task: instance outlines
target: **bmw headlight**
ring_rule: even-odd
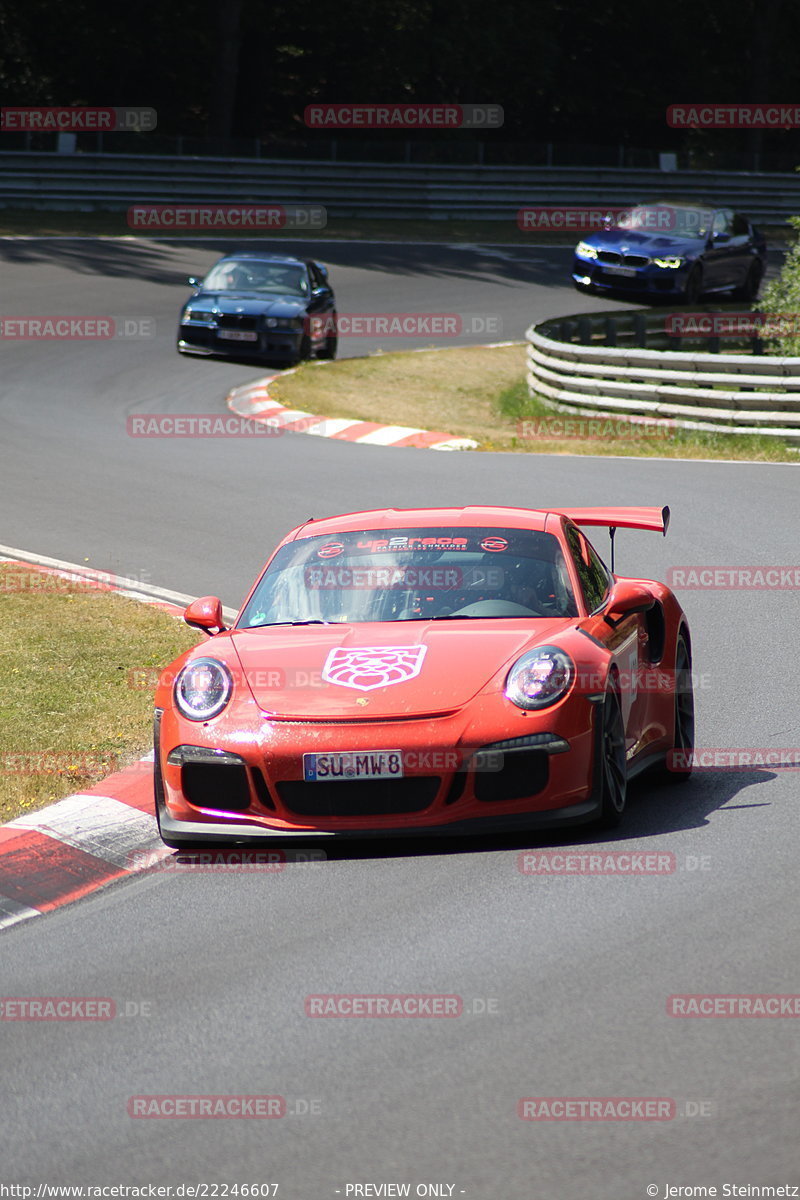
[[[210,311],[195,309],[191,307],[186,307],[183,318],[187,321],[202,323],[213,323],[215,319],[214,314]]]
[[[551,705],[561,698],[569,688],[575,676],[574,662],[566,652],[555,646],[541,646],[522,655],[511,669],[506,682],[505,695],[518,707],[529,710],[540,709]]]
[[[657,267],[671,269],[676,269],[682,266],[684,261],[682,258],[674,256],[667,256],[669,257],[655,258],[652,261]]]
[[[225,664],[210,658],[198,658],[188,663],[179,673],[175,681],[174,692],[175,701],[181,713],[190,720],[204,721],[216,716],[224,709],[231,695],[233,684],[229,670]]]
[[[577,246],[575,252],[577,256],[593,260],[597,259],[598,255],[597,249],[588,243],[583,241],[580,241]]]

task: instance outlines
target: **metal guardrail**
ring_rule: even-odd
[[[482,219],[515,223],[518,209],[537,205],[616,206],[657,199],[723,203],[743,211],[757,223],[779,224],[800,211],[800,174],[790,172],[773,174],[597,167],[450,166],[433,164],[233,159],[207,157],[1,152],[0,157],[0,207],[50,210],[123,211],[135,202],[236,202],[311,203],[323,205],[334,218]]]
[[[714,352],[707,337],[677,338],[666,332],[666,312],[625,311],[594,313],[553,319],[533,325],[526,331],[529,395],[538,397],[550,408],[580,416],[632,417],[702,432],[771,435],[800,445],[800,357],[764,356],[759,338],[712,339],[712,346],[724,345],[739,352]]]

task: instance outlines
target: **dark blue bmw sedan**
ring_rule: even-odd
[[[337,319],[334,294],[329,282],[327,268],[319,262],[257,252],[230,254],[219,260],[202,281],[192,277],[188,281],[195,291],[181,312],[177,344],[178,351],[185,354],[225,356],[294,364],[312,356],[333,359],[337,350]]]
[[[660,203],[635,207],[618,216],[613,224],[588,234],[575,248],[572,272],[573,283],[581,291],[637,293],[643,299],[661,297],[680,298],[682,303],[693,304],[705,293],[732,292],[736,298],[752,302],[757,296],[765,268],[766,244],[762,235],[745,217],[726,208]]]

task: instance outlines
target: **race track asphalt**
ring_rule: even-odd
[[[791,1019],[675,1019],[665,1009],[671,993],[799,994],[796,770],[701,771],[687,787],[639,781],[620,837],[586,833],[342,847],[319,867],[291,866],[277,873],[139,875],[44,918],[6,931],[0,952],[1,996],[108,996],[140,1014],[104,1022],[2,1022],[0,1182],[63,1184],[279,1183],[284,1200],[356,1195],[354,1184],[454,1185],[437,1193],[476,1200],[638,1200],[650,1185],[703,1185],[797,1184],[797,1030]],[[74,313],[156,318],[154,339],[91,344],[3,342],[0,387],[0,542],[195,594],[214,592],[235,607],[278,535],[307,516],[385,505],[504,503],[524,505],[669,504],[674,514],[668,537],[625,531],[617,537],[617,571],[661,578],[675,565],[797,565],[798,475],[794,466],[430,452],[366,447],[291,434],[258,442],[137,440],[126,437],[125,417],[138,412],[219,412],[226,389],[264,373],[256,367],[178,359],[172,346],[183,277],[213,262],[213,248],[77,241],[0,243],[4,280],[1,315]],[[797,590],[707,590],[678,592],[693,627],[700,747],[798,748],[799,603]],[[567,250],[466,248],[338,245],[323,249],[343,310],[498,313],[504,340],[518,339],[533,318],[611,305],[578,297],[563,284]],[[657,851],[675,854],[676,871],[662,876],[540,877],[520,874],[517,853],[529,847]],[[518,1100],[527,1097],[665,1097],[706,1113],[659,1122],[528,1122],[517,1117]],[[472,1011],[453,1019],[311,1019],[304,1014],[309,993],[420,993],[458,994]],[[132,1095],[281,1094],[292,1112],[279,1120],[134,1120],[126,1112]],[[367,353],[376,346],[351,338],[342,353]]]

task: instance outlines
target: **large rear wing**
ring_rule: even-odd
[[[599,526],[613,528],[631,528],[655,531],[666,535],[670,518],[670,510],[667,505],[661,508],[651,507],[624,507],[563,509],[553,510],[566,516],[579,526]]]
[[[628,507],[565,509],[553,510],[567,517],[579,526],[595,526],[608,527],[611,545],[611,570],[613,575],[615,562],[614,541],[617,528],[629,528],[655,531],[666,535],[670,518],[670,510],[667,505],[661,508],[651,507]]]

